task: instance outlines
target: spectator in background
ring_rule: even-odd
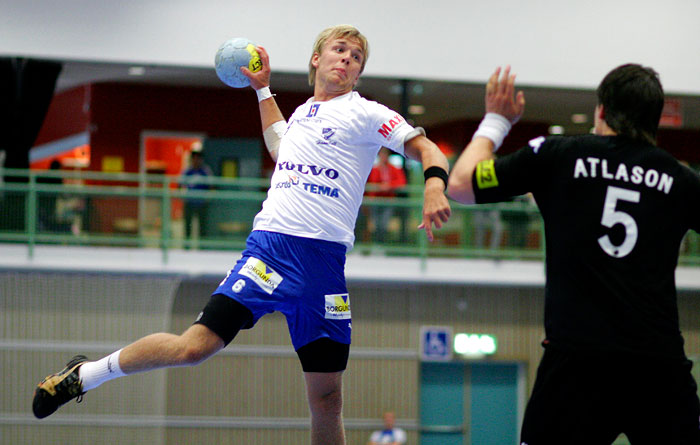
[[[196,142],[190,154],[190,166],[184,171],[182,185],[189,191],[200,191],[210,189],[210,179],[213,175],[211,169],[204,163],[203,156],[201,149],[201,143]],[[200,197],[186,197],[184,201],[185,235],[186,239],[192,239],[192,225],[195,218],[198,220],[199,232],[199,237],[206,237],[207,217],[207,201]]]
[[[488,210],[472,210],[474,230],[474,245],[478,248],[482,249],[486,247],[487,243],[487,236],[490,235],[488,239],[488,246],[490,250],[495,250],[500,247],[503,233],[503,223],[501,219],[501,214],[499,209],[490,209]]]
[[[390,150],[386,148],[382,148],[378,155],[378,163],[372,169],[368,178],[368,183],[373,187],[367,192],[367,196],[376,197],[392,198],[397,196],[397,190],[405,186],[407,181],[403,169],[392,165],[389,161]],[[387,231],[389,223],[394,213],[394,207],[390,205],[383,205],[381,206],[373,206],[369,208],[370,219],[373,221],[375,229],[374,234],[374,240],[382,243],[387,241]]]
[[[388,411],[383,414],[384,428],[373,432],[367,445],[383,445],[385,444],[394,445],[406,444],[406,434],[404,430],[395,426],[395,415],[393,411]]]

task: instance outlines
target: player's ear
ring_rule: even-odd
[[[312,65],[314,68],[318,68],[319,62],[319,57],[320,57],[319,53],[317,53],[315,52],[312,57],[311,61]]]
[[[603,105],[601,104],[600,104],[596,106],[595,112],[597,116],[600,120],[605,120],[605,110]]]

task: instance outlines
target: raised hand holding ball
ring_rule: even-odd
[[[241,72],[240,67],[247,67],[251,72],[256,72],[262,70],[262,62],[254,44],[246,38],[233,38],[223,43],[216,52],[215,61],[215,69],[218,76],[222,82],[231,87],[240,88],[246,87],[250,85],[249,79]]]

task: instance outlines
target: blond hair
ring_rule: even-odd
[[[358,29],[351,25],[337,25],[325,29],[318,35],[314,44],[312,54],[309,63],[309,78],[308,76],[309,85],[313,86],[315,81],[316,67],[313,66],[313,55],[320,54],[324,46],[328,41],[339,38],[353,39],[358,41],[362,49],[363,55],[360,73],[362,73],[369,55],[369,45],[367,39]]]

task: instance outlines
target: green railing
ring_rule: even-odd
[[[186,190],[181,176],[153,175],[133,173],[115,173],[4,169],[0,175],[5,180],[0,185],[0,242],[27,243],[30,257],[36,244],[148,247],[161,249],[166,263],[170,249],[242,250],[252,226],[253,218],[260,209],[270,181],[262,178],[209,178],[209,190]],[[402,190],[402,198],[365,198],[358,218],[355,251],[361,254],[376,254],[433,257],[516,259],[543,259],[544,242],[542,223],[536,207],[528,201],[517,201],[488,206],[466,206],[452,202],[453,216],[443,228],[434,231],[436,239],[433,243],[427,242],[424,231],[416,229],[421,220],[423,186],[409,186]],[[184,211],[185,203],[196,199],[206,206],[204,222],[189,236],[185,235]],[[700,264],[700,238],[693,232],[686,237],[681,254],[681,264]],[[377,222],[383,217],[386,223],[385,231],[380,230]]]

